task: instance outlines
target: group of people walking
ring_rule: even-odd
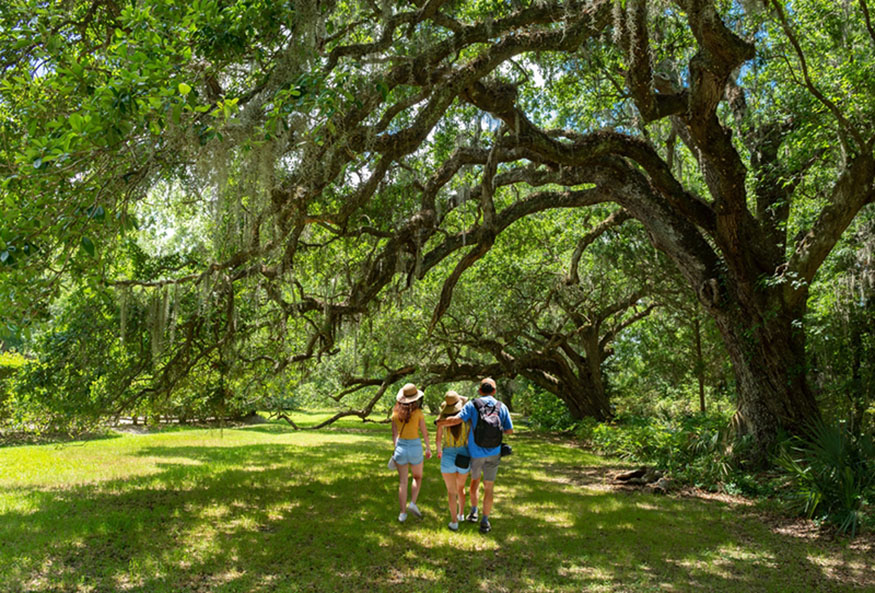
[[[502,453],[510,449],[502,443],[502,437],[514,431],[508,408],[496,399],[496,382],[489,377],[480,382],[477,398],[470,401],[453,390],[447,392],[439,410],[435,446],[447,492],[447,501],[450,519],[449,530],[458,531],[461,521],[480,522],[480,533],[488,533],[492,528],[489,518],[494,503],[494,485]],[[403,523],[410,513],[421,518],[421,512],[416,504],[422,483],[424,460],[433,457],[422,404],[424,394],[411,382],[399,389],[392,417],[392,434],[394,451],[388,466],[397,470],[399,477],[398,497],[400,510],[398,520]],[[470,474],[471,478],[469,494],[471,509],[465,516],[465,485]],[[478,507],[479,488],[482,480],[484,492],[482,509]],[[412,484],[407,487],[412,475]]]

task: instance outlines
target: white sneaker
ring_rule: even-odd
[[[455,521],[453,522],[448,523],[448,526],[451,531],[458,531],[459,527],[459,522]]]
[[[398,521],[404,523],[407,518],[408,514],[406,513],[400,513],[398,517]]]
[[[463,522],[464,520],[464,513],[459,513],[457,517],[457,522]]]
[[[415,503],[411,502],[412,503],[409,503],[407,508],[408,512],[413,514],[414,515],[419,518],[422,518],[422,514]]]

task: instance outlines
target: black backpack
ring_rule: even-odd
[[[501,403],[497,401],[494,403],[487,402],[481,399],[474,399],[473,403],[478,413],[478,420],[474,429],[474,440],[477,445],[485,449],[489,449],[499,447],[502,443],[503,432],[499,413],[501,408]]]

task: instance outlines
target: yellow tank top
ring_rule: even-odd
[[[398,438],[405,439],[415,439],[420,437],[419,428],[420,420],[424,418],[423,410],[419,409],[415,409],[411,414],[410,418],[405,425],[393,412],[393,422],[400,433]]]
[[[470,422],[466,421],[459,425],[460,429],[460,435],[458,439],[455,439],[450,426],[444,426],[442,436],[442,448],[449,448],[467,446],[469,430],[470,430]]]

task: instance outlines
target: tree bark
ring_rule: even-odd
[[[700,410],[702,414],[706,414],[706,409],[704,383],[704,363],[702,351],[701,330],[701,325],[699,317],[697,313],[694,317],[693,331],[694,331],[696,358],[696,372],[698,387]]]
[[[539,365],[531,364],[520,370],[520,374],[556,396],[565,403],[572,417],[577,420],[588,416],[600,421],[611,419],[612,415],[601,369],[601,360],[597,361],[587,359],[581,364],[572,366],[566,358],[556,351],[549,359],[541,359]]]
[[[734,424],[740,435],[751,435],[755,444],[754,461],[765,462],[781,428],[795,434],[807,434],[812,423],[820,419],[820,410],[806,380],[805,336],[801,324],[804,312],[801,307],[795,309],[781,308],[779,298],[744,298],[727,307],[712,308],[711,312],[721,333],[733,366],[738,400]],[[774,297],[780,295],[780,286],[769,290]],[[757,297],[752,288],[745,297]]]

